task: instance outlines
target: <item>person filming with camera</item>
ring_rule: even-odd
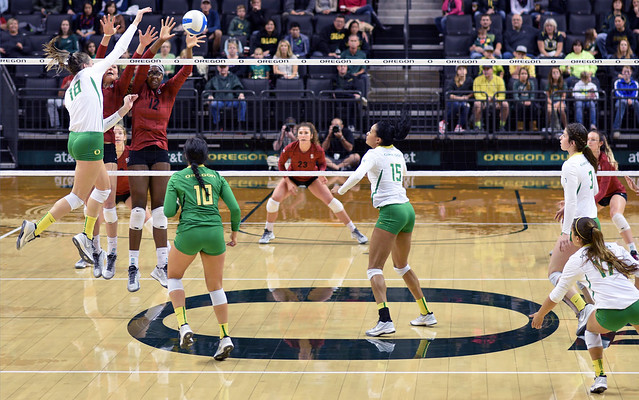
[[[327,168],[333,170],[353,170],[358,166],[361,158],[359,154],[353,153],[354,145],[354,140],[352,132],[347,128],[344,127],[342,119],[334,118],[331,122],[328,132],[322,143],[322,147],[325,152]]]

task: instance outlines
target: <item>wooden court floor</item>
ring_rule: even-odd
[[[588,394],[593,377],[592,365],[583,341],[575,338],[576,318],[564,304],[557,307],[541,332],[530,329],[527,313],[534,311],[552,289],[546,277],[548,257],[560,228],[552,219],[556,203],[562,196],[558,178],[412,178],[408,192],[417,213],[410,264],[416,272],[439,323],[430,329],[408,325],[419,311],[389,263],[385,267],[391,313],[398,332],[380,340],[369,340],[363,332],[375,324],[377,315],[366,276],[368,245],[358,245],[323,205],[306,190],[283,202],[275,231],[276,239],[269,245],[257,245],[265,216],[265,202],[278,180],[263,178],[229,178],[245,218],[237,247],[228,249],[224,288],[229,299],[230,332],[237,345],[230,359],[218,363],[210,356],[217,345],[217,326],[204,283],[200,261],[195,262],[185,275],[188,317],[197,339],[191,352],[177,350],[176,321],[165,290],[148,275],[156,263],[151,235],[145,231],[141,251],[141,290],[131,294],[126,289],[128,210],[119,205],[119,256],[115,279],[94,279],[90,269],[73,269],[78,256],[70,238],[83,226],[81,212],[66,217],[20,252],[15,249],[15,229],[24,217],[37,220],[58,198],[69,192],[70,178],[19,178],[0,178],[0,399],[523,399],[639,399],[639,335],[630,326],[606,339],[605,364],[610,389],[603,395]],[[340,200],[363,233],[370,235],[377,215],[370,204],[367,180]],[[639,197],[630,193],[625,215],[636,233],[639,229]],[[600,214],[605,235],[612,241],[621,242],[605,208]],[[170,221],[169,238],[173,238],[177,221]]]

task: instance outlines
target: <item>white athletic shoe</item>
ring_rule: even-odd
[[[102,277],[108,280],[112,278],[114,278],[113,277],[115,273],[115,268],[117,256],[115,253],[112,253],[107,255],[107,260],[106,265],[102,270]]]
[[[435,317],[434,318],[434,313],[431,312],[425,315],[421,314],[415,319],[410,322],[411,325],[416,326],[432,326],[438,323],[437,322],[437,321]]]
[[[585,308],[581,310],[578,316],[578,326],[576,332],[576,336],[580,336],[584,335],[586,328],[588,320],[593,311],[595,311],[595,307],[591,304],[586,304]]]
[[[375,345],[379,352],[381,352],[392,353],[395,347],[395,344],[384,340],[376,339],[366,339],[366,341]]]
[[[127,288],[129,292],[134,292],[139,290],[140,288],[140,283],[139,281],[140,277],[140,273],[138,268],[134,265],[130,265],[128,271],[128,279]]]
[[[366,335],[374,337],[380,336],[386,334],[390,334],[395,333],[395,330],[394,325],[392,321],[384,322],[378,321],[377,325],[373,328],[371,329],[366,331]]]
[[[17,239],[16,246],[17,250],[21,249],[29,242],[35,239],[36,237],[34,233],[36,229],[36,225],[34,222],[23,220],[20,232]]]
[[[230,337],[226,336],[220,340],[218,348],[213,358],[218,361],[222,361],[229,357],[230,353],[234,348],[234,346]]]
[[[72,238],[72,240],[79,252],[80,257],[88,264],[93,265],[94,263],[93,255],[94,251],[93,243],[91,239],[89,239],[85,233],[79,233]]]
[[[183,350],[189,347],[193,344],[193,332],[189,325],[185,324],[179,327],[179,334],[180,346]]]
[[[595,377],[595,379],[594,383],[591,387],[590,389],[591,393],[595,393],[599,394],[604,392],[607,388],[607,379],[606,375],[601,375],[603,376],[599,376]]]
[[[75,263],[75,268],[78,269],[83,269],[87,267],[87,265],[86,263],[82,258]]]
[[[351,232],[351,236],[352,238],[357,240],[360,244],[364,244],[368,243],[368,238],[363,234],[356,228]]]
[[[93,270],[93,274],[95,278],[100,278],[102,275],[102,271],[105,267],[106,263],[106,252],[102,250],[101,249],[99,253],[94,253],[93,256],[94,261]]]
[[[168,288],[167,266],[167,265],[160,267],[156,265],[155,269],[154,269],[150,275],[160,283],[164,288]]]
[[[275,239],[275,236],[272,231],[270,231],[266,229],[265,228],[263,234],[261,237],[258,242],[260,244],[268,244],[271,240]]]

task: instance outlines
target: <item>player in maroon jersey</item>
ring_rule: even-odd
[[[131,92],[139,94],[138,103],[132,110],[132,141],[129,154],[128,169],[132,171],[169,171],[168,140],[166,130],[177,93],[192,71],[192,65],[186,65],[173,77],[163,84],[164,68],[162,64],[154,64],[150,66],[139,66]],[[139,251],[148,193],[150,190],[154,238],[156,246],[157,265],[150,275],[167,288],[167,267],[168,257],[167,234],[167,220],[163,210],[164,199],[169,176],[129,176],[129,182],[133,209],[131,210],[129,237],[129,269],[128,290],[132,292],[139,290],[139,269],[138,265]],[[158,42],[160,46],[165,41],[175,36],[169,32],[176,26],[171,16],[163,23]],[[192,48],[204,42],[204,35],[196,36],[186,34],[186,58],[192,58]]]
[[[338,219],[351,230],[351,236],[362,244],[367,243],[369,239],[357,229],[346,212],[341,202],[334,198],[326,184],[328,179],[324,176],[306,176],[302,177],[285,177],[280,181],[266,205],[267,213],[266,225],[262,236],[258,242],[263,245],[274,239],[273,228],[278,212],[280,202],[293,193],[297,193],[297,187],[303,185],[307,187],[313,195],[322,201],[334,212]],[[291,143],[285,147],[280,156],[278,165],[281,172],[286,170],[285,164],[290,159],[289,171],[326,171],[326,163],[324,151],[320,145],[316,129],[311,122],[302,122],[297,128],[297,141]]]

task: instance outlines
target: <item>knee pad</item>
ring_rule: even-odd
[[[105,208],[103,209],[103,213],[106,223],[114,223],[118,220],[116,208],[114,207],[109,209]]]
[[[616,214],[612,216],[612,221],[617,228],[619,232],[622,232],[626,230],[630,229],[630,227],[627,221],[623,215],[619,213]]]
[[[90,197],[99,203],[104,203],[108,197],[112,189],[100,190],[96,188],[92,191]]]
[[[64,198],[68,203],[70,206],[72,210],[74,210],[84,205],[84,201],[78,197],[78,196],[73,193],[69,193],[69,194],[64,197]]]
[[[169,278],[167,282],[167,285],[168,293],[170,293],[175,290],[184,290],[183,286],[182,281],[181,279],[177,279]]]
[[[373,276],[378,275],[382,275],[383,277],[383,271],[380,269],[367,269],[367,276],[369,280],[372,279]]]
[[[409,265],[407,264],[404,268],[398,269],[399,268],[394,268],[394,271],[401,277],[402,277],[411,269]]]
[[[344,210],[343,204],[338,200],[338,199],[334,198],[333,199],[328,205],[329,208],[336,214]]]
[[[276,201],[271,198],[269,198],[268,202],[267,200],[266,208],[267,212],[272,213],[274,213],[278,211],[279,209],[279,205],[280,203]]]
[[[585,341],[588,349],[599,347],[603,347],[602,342],[601,336],[600,334],[596,334],[587,330],[585,332]]]
[[[553,286],[557,286],[561,276],[561,272],[554,272],[549,275],[549,279]]]
[[[136,207],[131,210],[130,223],[130,229],[135,230],[142,230],[143,226],[144,226],[144,222],[146,215],[146,213],[144,209],[140,207]]]
[[[167,229],[168,224],[168,220],[164,213],[164,207],[161,206],[152,210],[153,223],[153,227],[159,229]]]
[[[209,292],[210,297],[212,302],[212,305],[215,306],[225,304],[227,303],[227,298],[223,289],[220,289],[215,291]]]

